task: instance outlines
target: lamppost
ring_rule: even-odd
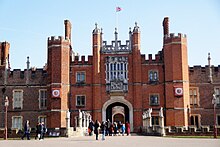
[[[212,103],[214,106],[214,138],[217,138],[217,128],[216,125],[217,127],[216,120],[216,110],[217,100],[215,92],[213,95]]]
[[[3,139],[7,140],[7,112],[9,104],[9,101],[7,95],[5,98],[5,138]]]

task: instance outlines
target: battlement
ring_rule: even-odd
[[[154,58],[152,58],[152,54],[148,54],[148,58],[147,61],[145,55],[141,55],[142,64],[143,63],[150,64],[159,63],[163,62],[163,58],[162,51],[159,51],[157,55],[156,53]]]
[[[75,58],[73,62],[74,65],[91,65],[92,63],[93,56],[88,56],[88,60],[85,60],[85,56],[81,56],[81,60],[79,57],[80,56],[75,56]]]
[[[207,65],[204,67],[203,67],[199,65],[195,65],[197,66],[189,67],[189,72],[192,73],[196,73],[194,72],[199,73],[206,73],[206,71],[208,75],[209,73],[209,66]],[[220,73],[220,65],[216,66],[212,66],[211,65],[212,73]]]
[[[70,41],[64,39],[64,37],[62,36],[50,36],[52,37],[48,37],[48,45],[53,44],[60,44],[64,42],[68,42],[67,43]]]
[[[42,76],[46,76],[44,75],[47,74],[47,71],[42,68],[32,68],[28,71],[32,78],[37,78]],[[14,77],[18,77],[22,78],[23,77],[22,75],[26,73],[27,73],[27,70],[28,69],[24,69],[23,71],[20,69],[15,69],[12,71],[10,71],[9,77],[16,78]]]
[[[107,44],[107,41],[103,41],[101,52],[104,53],[108,53],[123,52],[131,52],[130,41],[128,40],[127,39],[125,45],[123,45],[121,44],[121,40],[116,40],[118,41],[112,41],[110,45]]]
[[[173,42],[177,43],[178,42],[185,42],[187,38],[186,34],[178,33],[179,34],[172,33],[164,35],[164,44],[170,43]]]
[[[206,83],[210,82],[209,75],[210,77],[210,72],[209,67],[208,65],[204,66],[206,67],[198,66],[189,67],[189,74],[190,82],[193,83],[199,83],[197,82],[201,83],[202,82]],[[212,75],[213,83],[218,82],[220,82],[220,65],[216,66],[211,66],[211,73]]]
[[[179,34],[171,33],[168,35],[163,36],[166,38],[164,39],[171,38],[186,38],[187,37],[186,34],[178,33]]]
[[[8,74],[7,83],[10,84],[26,84],[27,69],[23,70],[19,69],[14,69],[13,71],[9,71]],[[35,83],[37,83],[41,81],[41,79],[43,79],[47,77],[47,71],[42,68],[33,68],[29,70],[28,73],[30,81],[30,82]],[[0,81],[5,81],[4,80],[4,71],[1,72]],[[1,82],[0,82],[0,84],[4,84]]]

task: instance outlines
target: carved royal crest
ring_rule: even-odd
[[[117,79],[112,81],[111,82],[111,90],[123,90],[123,81]]]

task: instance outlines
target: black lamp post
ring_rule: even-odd
[[[217,130],[216,117],[216,110],[217,100],[215,92],[213,95],[212,103],[214,106],[214,138],[217,138]]]

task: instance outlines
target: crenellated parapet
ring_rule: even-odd
[[[145,55],[141,55],[141,60],[142,64],[154,64],[163,63],[163,56],[162,51],[159,51],[157,55],[156,53],[154,58],[153,59],[152,54],[148,54],[148,59],[146,59]]]
[[[67,40],[62,36],[50,36],[52,37],[48,37],[48,48],[53,47],[57,45],[60,45],[66,43],[64,44],[69,44],[69,40]]]
[[[116,40],[118,41],[112,41],[110,45],[107,44],[107,41],[103,41],[102,47],[101,49],[101,53],[113,53],[118,52],[125,53],[129,53],[131,52],[130,41],[128,40],[125,41],[127,42],[123,45],[121,44],[121,40]]]
[[[171,43],[175,44],[186,43],[187,39],[187,38],[186,34],[178,33],[179,34],[172,33],[164,35],[164,43],[165,45]]]
[[[173,33],[169,33],[169,17],[165,17],[162,24],[163,26],[163,32],[164,38],[163,36],[164,45],[175,44],[186,44],[187,42],[187,38],[185,34],[178,33],[177,35]]]
[[[92,63],[93,56],[88,56],[88,60],[85,60],[85,56],[81,56],[81,58],[78,57],[80,56],[75,56],[75,58],[73,62],[70,64],[77,65],[91,65]]]
[[[30,82],[29,85],[35,84],[34,85],[38,84],[42,85],[46,85],[47,83],[46,84],[47,75],[47,71],[42,68],[33,68],[29,70],[25,69],[25,70],[18,69],[14,69],[13,71],[8,71],[7,84],[8,85],[26,85],[26,82],[27,74],[29,77]],[[4,73],[4,71],[3,70],[0,76],[0,84],[2,85],[5,78]],[[28,71],[28,74],[27,73]]]
[[[199,65],[196,65],[192,67],[189,67],[189,72],[192,73],[204,73],[209,72],[209,66],[207,65],[203,67]],[[216,66],[211,66],[211,67],[213,74],[216,73],[220,73],[220,65]]]
[[[209,68],[210,69],[208,65],[204,66],[206,67],[198,66],[189,67],[189,74],[190,82],[193,83],[201,83],[203,82],[208,83],[209,81],[209,76],[210,72]],[[220,82],[220,65],[216,66],[211,66],[212,75],[213,81],[213,83],[218,82]]]

